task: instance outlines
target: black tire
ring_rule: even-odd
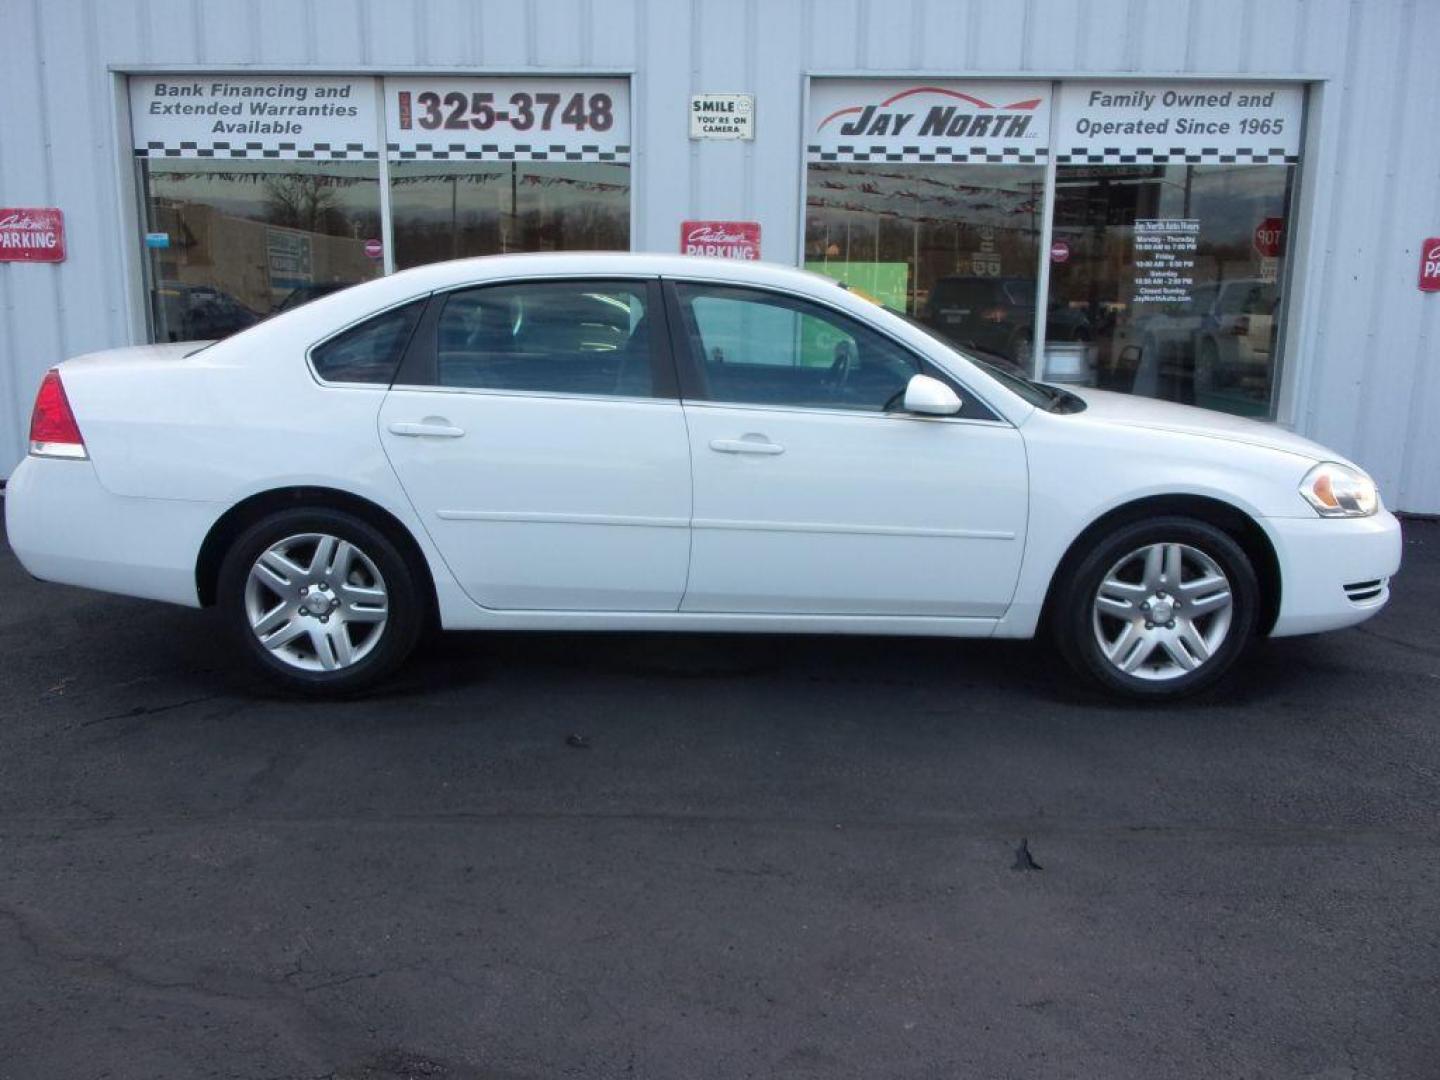
[[[1240,545],[1227,532],[1199,519],[1173,516],[1121,525],[1093,545],[1057,584],[1048,627],[1056,646],[1071,667],[1090,683],[1112,693],[1140,700],[1174,699],[1196,693],[1220,681],[1245,651],[1254,636],[1261,600],[1260,588],[1254,568]],[[1192,670],[1166,678],[1147,678],[1124,672],[1104,654],[1097,630],[1096,597],[1102,582],[1114,567],[1129,555],[1156,544],[1181,544],[1210,558],[1228,578],[1230,602],[1228,630],[1212,652]],[[1171,657],[1162,650],[1156,653],[1162,666],[1169,666]]]
[[[426,603],[416,570],[396,546],[381,530],[355,515],[330,508],[284,510],[267,516],[244,531],[228,549],[220,569],[217,586],[217,606],[220,617],[253,671],[286,690],[309,696],[346,696],[369,688],[399,667],[412,651],[426,624]],[[309,534],[323,534],[351,544],[379,571],[385,594],[385,620],[380,630],[359,629],[365,635],[366,651],[350,665],[330,670],[305,670],[286,662],[260,641],[252,627],[246,601],[246,591],[252,568],[263,553],[287,538]]]

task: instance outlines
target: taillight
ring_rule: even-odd
[[[1231,333],[1237,335],[1248,335],[1250,328],[1248,316],[1242,315],[1236,317],[1231,327]]]
[[[1004,322],[1008,313],[1007,309],[1003,307],[991,307],[980,311],[980,317],[984,320],[997,323]]]
[[[88,456],[81,433],[69,403],[57,369],[51,369],[45,376],[39,389],[32,414],[30,433],[30,454],[38,456],[83,459]]]

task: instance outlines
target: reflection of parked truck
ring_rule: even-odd
[[[1278,290],[1275,283],[1251,278],[1196,286],[1189,304],[1145,318],[1140,336],[1142,355],[1154,352],[1154,362],[1181,366],[1193,374],[1195,390],[1200,392],[1262,380],[1268,384]]]
[[[930,292],[924,310],[923,322],[954,342],[1002,356],[1028,371],[1030,363],[1035,305],[1036,281],[1026,278],[949,276],[938,279]],[[1088,342],[1092,336],[1090,324],[1084,313],[1052,303],[1047,319],[1046,336],[1048,341],[1071,342]]]

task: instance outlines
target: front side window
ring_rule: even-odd
[[[425,303],[421,300],[387,311],[343,332],[318,346],[310,354],[317,376],[328,382],[365,383],[388,386],[393,380],[399,364]]]
[[[647,397],[655,393],[646,285],[611,281],[580,281],[490,286],[453,292],[446,298],[437,326],[436,380],[442,387],[560,394]]]
[[[708,399],[722,402],[880,412],[896,404],[911,377],[922,370],[919,359],[898,344],[844,316],[799,299],[761,291],[722,286],[680,284],[678,288],[692,349]]]

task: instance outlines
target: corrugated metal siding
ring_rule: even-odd
[[[128,274],[136,258],[122,147],[116,144],[116,66],[245,64],[272,69],[634,69],[635,246],[673,251],[680,221],[688,217],[753,218],[762,223],[767,258],[796,261],[800,226],[801,113],[805,72],[912,71],[930,73],[1301,75],[1326,82],[1311,104],[1310,230],[1295,238],[1306,269],[1293,297],[1303,319],[1286,352],[1293,371],[1286,407],[1297,428],[1361,460],[1381,481],[1393,506],[1440,513],[1440,297],[1419,294],[1414,282],[1421,238],[1440,232],[1440,144],[1431,113],[1440,95],[1440,70],[1423,51],[1440,39],[1440,4],[1423,0],[531,0],[0,0],[9,46],[0,74],[0,205],[59,205],[67,215],[69,258],[58,266],[0,264],[0,473],[23,455],[30,398],[44,368],[63,356],[138,340],[142,332]],[[691,143],[686,136],[688,94],[700,90],[756,93],[758,137],[754,143]]]

